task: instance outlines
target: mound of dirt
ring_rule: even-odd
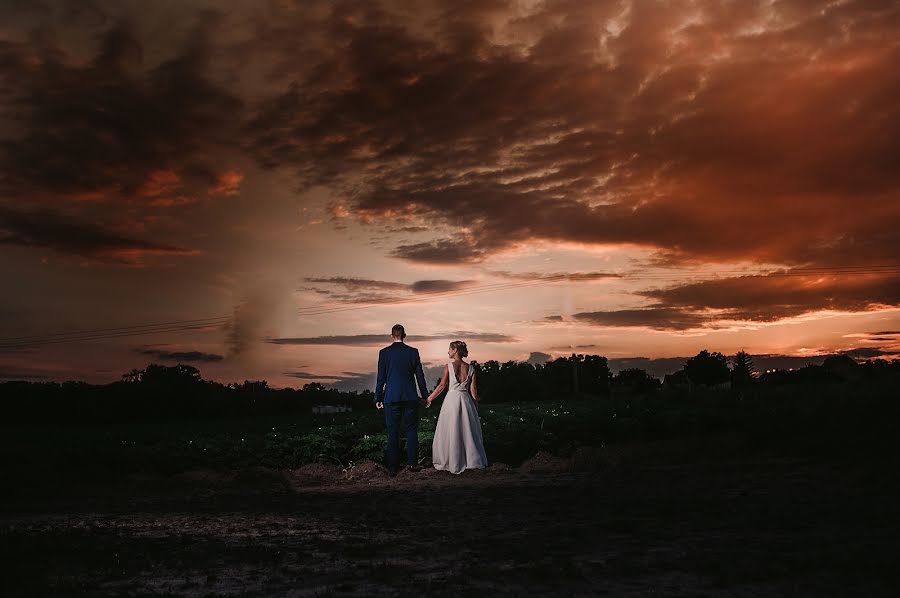
[[[286,481],[293,487],[298,487],[321,486],[335,483],[343,479],[344,474],[341,468],[336,465],[317,463],[310,463],[302,466],[296,469],[288,469],[282,470],[282,474]]]
[[[377,480],[381,480],[387,478],[387,471],[385,467],[370,460],[362,460],[351,465],[347,471],[346,478],[348,481],[361,482],[369,482]]]
[[[552,473],[563,472],[571,470],[571,462],[544,451],[540,451],[532,457],[521,464],[518,469],[521,473]]]
[[[432,467],[430,463],[424,464],[419,472],[412,472],[403,466],[395,479],[389,478],[385,465],[369,460],[361,460],[345,468],[331,463],[309,463],[293,469],[273,469],[261,466],[246,467],[229,471],[218,471],[206,469],[191,470],[167,476],[144,473],[128,475],[129,492],[206,496],[213,494],[227,494],[276,495],[288,490],[293,491],[315,488],[334,488],[342,486],[382,486],[397,483],[427,486],[440,485],[459,478]],[[575,451],[570,460],[544,452],[539,452],[516,468],[501,462],[493,462],[485,469],[468,469],[460,475],[472,481],[481,480],[490,485],[495,480],[521,474],[549,474],[576,471],[592,470],[609,466],[611,458],[604,449],[584,447]]]

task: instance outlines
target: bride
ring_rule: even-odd
[[[433,464],[436,469],[445,470],[458,474],[467,469],[478,469],[487,467],[488,463],[483,444],[481,424],[477,409],[478,395],[475,380],[475,370],[470,364],[461,360],[469,354],[464,341],[452,341],[448,351],[450,361],[444,369],[440,382],[426,400],[426,407],[430,407],[433,400],[449,385],[449,389],[440,410],[433,440],[432,451]]]

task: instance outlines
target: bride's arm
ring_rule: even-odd
[[[448,370],[446,365],[443,371],[441,380],[437,386],[427,398],[426,401],[426,406],[430,406],[431,403],[434,399],[437,396],[445,389],[448,381]]]
[[[471,375],[470,393],[476,403],[480,402],[479,401],[478,394],[476,384],[476,378],[475,373],[476,375],[477,370],[473,369]]]

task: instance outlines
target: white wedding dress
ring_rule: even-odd
[[[485,468],[488,464],[484,448],[480,418],[473,398],[470,393],[470,388],[474,375],[474,368],[469,364],[466,378],[462,383],[457,380],[452,361],[448,365],[448,390],[438,417],[432,447],[432,458],[435,469],[445,470],[458,474],[467,469]]]

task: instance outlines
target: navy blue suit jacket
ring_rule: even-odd
[[[375,395],[375,402],[393,403],[394,402],[419,400],[416,390],[416,382],[423,399],[429,395],[418,350],[399,341],[380,350]]]

